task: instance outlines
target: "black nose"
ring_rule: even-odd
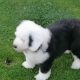
[[[15,48],[17,48],[17,46],[15,45],[12,46]]]

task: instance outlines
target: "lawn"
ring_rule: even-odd
[[[45,27],[51,23],[64,18],[80,18],[80,0],[0,0],[0,80],[35,80],[34,77],[34,75],[38,73],[38,67],[32,70],[26,69],[21,66],[21,64],[25,59],[23,54],[22,53],[18,53],[13,50],[12,44],[14,37],[14,32],[16,28],[16,27],[22,20],[27,19],[32,20],[41,25],[44,27]],[[52,67],[52,72],[51,76],[49,80],[80,80],[80,70],[72,70],[70,67],[73,60],[72,56],[70,54],[68,55],[65,54],[60,57],[61,58],[56,59],[53,66]],[[8,57],[11,61],[10,64],[6,64],[5,61]]]

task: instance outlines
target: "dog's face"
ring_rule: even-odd
[[[16,51],[21,52],[22,52],[28,49],[28,43],[29,39],[28,41],[27,36],[25,38],[25,36],[20,34],[20,33],[15,32],[15,36],[16,36],[13,42],[13,46]]]
[[[29,50],[34,51],[36,51],[40,46],[42,42],[43,41],[39,39],[42,39],[37,35],[40,34],[39,31],[38,32],[36,31],[41,29],[38,29],[40,28],[35,26],[39,26],[37,25],[33,22],[31,21],[26,21],[28,20],[24,21],[17,27],[15,34],[15,38],[13,42],[13,46],[16,51],[21,52]]]
[[[25,43],[22,39],[21,41],[21,38],[17,38],[17,36],[14,40],[13,45],[14,49],[19,52],[21,52],[25,50],[26,48]]]

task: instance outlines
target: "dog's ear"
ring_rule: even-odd
[[[39,36],[31,36],[30,34],[29,39],[29,50],[35,52],[38,50],[39,50],[39,49],[42,45],[42,41]]]
[[[29,37],[29,44],[28,44],[30,48],[32,45],[33,40],[31,34]]]

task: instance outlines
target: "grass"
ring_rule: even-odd
[[[0,0],[0,80],[36,80],[33,78],[36,73],[37,75],[38,69],[39,68],[32,69],[34,70],[29,70],[22,67],[21,64],[24,60],[24,58],[23,54],[20,54],[14,51],[12,47],[12,42],[14,38],[14,32],[16,27],[23,19],[27,19],[32,20],[41,25],[45,27],[49,24],[57,20],[65,18],[80,18],[80,0],[48,0]],[[66,55],[64,54],[63,56],[55,60],[54,65],[52,67],[52,72],[51,76],[49,80],[80,80],[80,70],[72,70],[70,67],[73,60],[71,56],[72,55]],[[7,57],[12,60],[11,64],[9,65],[5,64],[5,59],[6,61]]]

